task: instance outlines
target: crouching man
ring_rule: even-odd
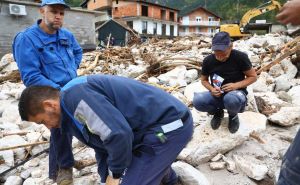
[[[95,150],[98,167],[98,172],[101,178],[101,183],[108,185],[122,184],[123,185],[158,185],[161,183],[165,185],[172,185],[176,183],[177,177],[175,173],[171,168],[172,163],[180,152],[191,138],[193,131],[193,120],[188,108],[182,103],[174,97],[159,89],[137,81],[121,77],[101,75],[94,75],[90,76],[75,78],[64,86],[60,93],[57,89],[47,86],[35,86],[27,87],[22,93],[19,104],[19,112],[23,120],[32,121],[39,124],[43,124],[48,128],[61,128],[62,132],[66,132],[72,134],[82,142],[91,147]]]
[[[229,115],[228,128],[231,133],[234,133],[238,131],[240,123],[239,124],[238,114],[244,111],[247,101],[247,86],[248,86],[256,81],[257,77],[256,73],[248,57],[245,53],[233,49],[233,45],[227,32],[219,32],[213,37],[212,46],[213,53],[205,58],[202,65],[201,84],[209,91],[195,94],[193,101],[193,104],[196,109],[203,112],[207,112],[213,116],[210,124],[213,130],[218,129],[224,116],[224,109],[226,109]]]

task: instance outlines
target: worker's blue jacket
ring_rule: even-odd
[[[102,153],[100,158],[104,157],[105,159],[97,159],[107,162],[109,171],[118,174],[123,172],[125,168],[129,166],[134,148],[138,146],[143,135],[150,130],[160,132],[154,128],[161,128],[160,126],[182,118],[186,115],[190,115],[188,108],[182,103],[174,97],[160,89],[134,80],[116,76],[93,75],[86,77],[80,77],[72,80],[62,88],[61,95],[62,120],[61,125],[62,131],[69,132],[78,138],[79,140],[95,149],[96,154]],[[67,125],[64,123],[70,123],[70,119],[73,124]],[[175,128],[165,128],[166,130]],[[106,164],[101,163],[102,166]],[[101,172],[99,172],[102,178]]]
[[[77,76],[76,71],[80,64],[82,57],[82,50],[73,35],[67,30],[62,28],[58,30],[56,34],[48,34],[39,27],[40,19],[36,24],[19,33],[15,38],[13,44],[13,53],[15,61],[16,61],[21,74],[21,78],[26,86],[37,85],[42,85],[51,86],[58,89]]]

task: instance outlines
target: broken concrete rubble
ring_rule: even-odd
[[[275,178],[282,159],[282,155],[290,143],[300,119],[298,109],[300,105],[300,79],[296,75],[299,69],[291,60],[294,56],[285,58],[265,71],[261,72],[258,81],[248,88],[248,111],[240,114],[241,126],[237,134],[230,134],[227,127],[227,115],[223,120],[221,127],[217,130],[212,130],[209,123],[211,118],[206,113],[198,112],[191,104],[195,92],[202,92],[206,90],[199,81],[199,77],[201,70],[201,65],[204,58],[211,53],[211,38],[203,36],[199,37],[187,37],[177,38],[173,40],[153,39],[141,44],[134,44],[130,47],[112,47],[85,53],[78,74],[82,75],[95,74],[109,74],[125,76],[137,79],[164,89],[189,106],[193,115],[195,128],[193,139],[180,154],[177,161],[173,165],[180,178],[182,185],[209,184],[222,184],[226,185],[239,184],[255,184],[249,177],[258,180],[263,180],[267,175]],[[14,71],[16,66],[10,53],[1,59],[0,66],[0,132],[28,131],[27,135],[19,135],[7,136],[0,138],[5,144],[14,145],[19,143],[9,143],[8,138],[23,143],[50,140],[50,134],[48,130],[34,123],[21,121],[17,109],[17,103],[24,86]],[[269,35],[255,36],[247,40],[234,41],[234,48],[246,52],[249,56],[254,67],[259,70],[281,56],[284,46],[293,39],[283,35]],[[47,178],[48,166],[48,156],[44,154],[36,159],[29,162],[4,176],[3,182],[10,183],[13,176],[18,176],[24,184],[54,184]],[[96,164],[80,170],[74,170],[74,184],[97,184],[99,180]],[[0,151],[0,155],[4,158],[5,163],[0,165],[0,173],[10,168],[23,159],[28,149]],[[76,160],[94,160],[94,152],[84,147],[78,140],[73,139],[73,148]],[[31,150],[31,155],[45,149],[48,145],[38,145]],[[273,124],[267,124],[268,121],[289,127],[278,127]],[[218,170],[210,170],[210,163],[213,168]],[[206,170],[200,172],[204,165]],[[217,154],[219,159],[213,159]],[[243,158],[255,159],[250,161]],[[207,162],[211,160],[218,163]]]

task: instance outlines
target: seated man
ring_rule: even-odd
[[[22,94],[19,103],[19,112],[22,119],[35,122],[40,124],[44,124],[47,128],[61,128],[62,132],[66,132],[72,134],[82,142],[91,147],[95,150],[98,167],[98,172],[101,178],[101,183],[106,183],[106,185],[112,185],[121,183],[123,185],[158,185],[161,183],[167,185],[174,185],[177,180],[176,174],[171,168],[172,163],[180,152],[191,138],[193,130],[193,120],[189,110],[186,106],[174,97],[159,89],[149,85],[133,80],[121,77],[100,75],[92,75],[92,76],[76,78],[65,85],[60,92],[54,88],[46,86],[32,86],[25,89]]]
[[[231,133],[235,133],[239,127],[238,113],[243,112],[246,105],[247,97],[246,99],[247,92],[246,87],[256,81],[257,76],[247,55],[239,51],[232,49],[232,44],[229,34],[225,32],[219,32],[214,37],[212,41],[212,49],[214,53],[208,56],[204,59],[202,67],[201,82],[209,91],[209,92],[196,93],[193,100],[193,104],[196,109],[203,112],[207,112],[210,114],[214,115],[211,121],[211,125],[214,130],[219,128],[221,121],[224,116],[224,112],[223,109],[227,109],[229,116],[229,123],[228,128]]]

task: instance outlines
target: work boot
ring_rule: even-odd
[[[234,133],[238,131],[239,127],[239,123],[240,125],[238,115],[234,115],[236,116],[229,116],[229,119],[228,128],[230,132],[230,133]]]
[[[219,128],[223,117],[224,117],[224,113],[223,109],[218,110],[215,114],[214,112],[214,115],[210,123],[213,130],[215,130]]]
[[[65,169],[59,169],[56,181],[57,183],[57,185],[72,185],[73,183],[73,168],[69,168]]]

